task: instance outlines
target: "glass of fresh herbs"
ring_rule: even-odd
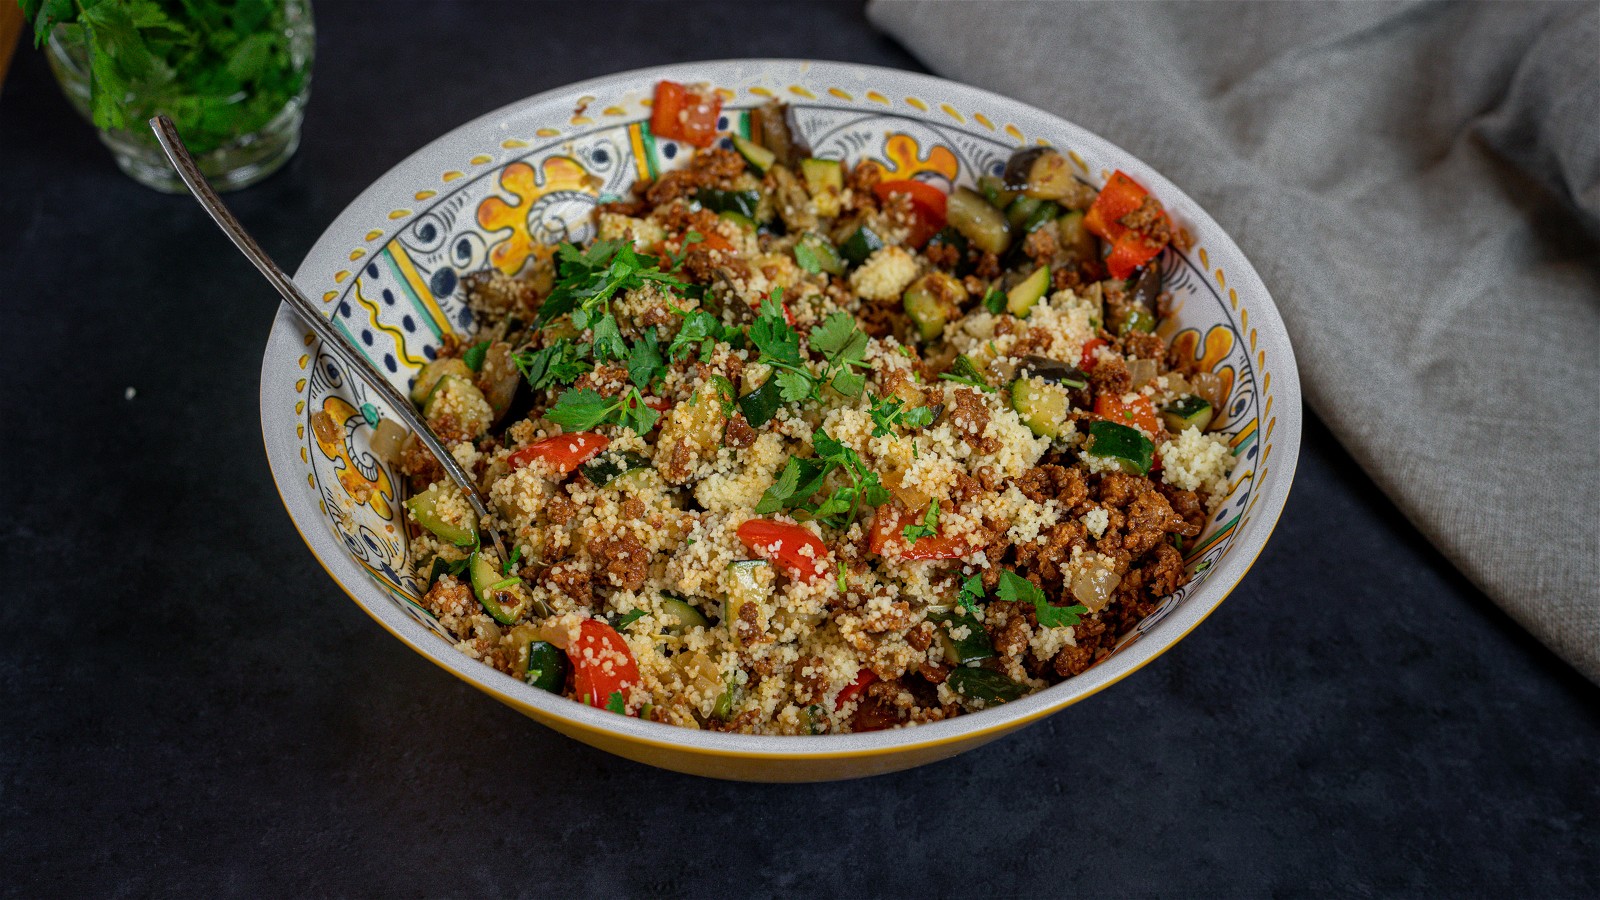
[[[298,144],[303,108],[309,94],[314,37],[310,0],[17,0],[34,27],[35,45],[46,45],[48,58],[67,97],[95,127],[121,169],[142,184],[175,194],[185,191],[145,124],[150,117],[163,112],[175,122],[203,172],[219,191],[247,187],[272,173],[292,155]]]

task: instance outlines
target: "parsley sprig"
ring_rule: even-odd
[[[600,240],[583,250],[570,243],[562,243],[557,251],[557,275],[552,291],[540,308],[534,324],[542,327],[562,315],[570,314],[574,327],[592,332],[592,355],[596,362],[628,359],[629,349],[609,304],[616,295],[654,282],[670,289],[685,290],[689,285],[661,269],[657,257],[637,253],[629,240]]]
[[[910,408],[906,407],[903,400],[897,397],[880,398],[869,395],[871,406],[869,413],[874,423],[873,437],[895,434],[897,428],[920,428],[931,424],[934,418],[934,411],[926,406]]]
[[[959,605],[969,614],[975,615],[977,611],[977,603],[984,598],[985,592],[980,574],[974,574],[964,581],[960,588],[957,600]]]
[[[659,419],[660,413],[646,404],[638,388],[634,386],[615,398],[606,398],[592,388],[568,389],[558,398],[558,402],[544,414],[547,419],[573,431],[589,431],[603,424],[614,424],[633,429],[640,436],[648,435]]]
[[[862,504],[877,506],[887,502],[891,496],[876,473],[871,470],[854,450],[819,429],[813,436],[814,458],[792,457],[772,487],[765,492],[755,508],[757,514],[769,514],[784,509],[799,510],[824,523],[839,528],[846,528],[856,520]],[[815,499],[828,476],[836,471],[844,473],[847,483],[819,499]]]
[[[923,537],[930,537],[938,534],[938,523],[940,508],[939,500],[935,499],[929,505],[921,521],[905,526],[902,531],[903,535],[907,541],[914,542]]]
[[[998,588],[1000,599],[1031,604],[1035,609],[1037,621],[1042,627],[1061,627],[1077,625],[1080,621],[1080,615],[1089,612],[1083,605],[1060,607],[1049,604],[1040,588],[1024,578],[1010,571],[1002,571]]]

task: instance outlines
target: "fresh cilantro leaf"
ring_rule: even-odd
[[[850,315],[840,312],[832,315],[811,332],[811,346],[825,354],[829,363],[829,371],[823,376],[838,392],[848,397],[858,396],[865,387],[865,377],[852,369],[867,368],[864,358],[869,339]]]
[[[509,575],[513,570],[520,559],[522,552],[521,545],[515,545],[509,557],[502,565],[502,573]]]
[[[908,409],[903,408],[903,401],[897,397],[878,398],[869,396],[870,405],[869,414],[874,422],[873,437],[894,434],[897,427],[920,428],[932,423],[934,415],[933,410],[925,406]]]
[[[646,404],[637,389],[632,389],[619,403],[618,424],[630,428],[642,437],[648,435],[655,426],[661,415],[658,411]]]
[[[669,256],[669,271],[676,272],[680,270],[688,255],[690,247],[694,244],[703,242],[706,238],[699,232],[692,229],[686,232],[681,239],[678,251]]]
[[[684,321],[668,347],[668,356],[674,360],[684,360],[697,351],[709,349],[709,345],[724,338],[724,330],[719,320],[708,312],[702,311],[686,312],[674,309],[675,313],[683,317]]]
[[[592,429],[607,421],[618,405],[608,401],[592,388],[567,389],[561,394],[556,403],[545,415],[547,419],[573,431],[586,431]]]
[[[570,384],[592,367],[584,358],[588,351],[586,346],[564,339],[535,352],[522,351],[512,355],[513,362],[531,386],[539,390],[547,389],[556,384]]]
[[[777,371],[774,376],[780,388],[782,400],[786,402],[800,402],[811,396],[814,383],[810,377],[805,373],[793,371]]]
[[[628,358],[628,347],[621,335],[617,321],[614,316],[608,313],[600,317],[592,326],[593,344],[593,353],[596,361],[621,360]]]
[[[581,329],[597,324],[609,313],[609,303],[616,294],[654,282],[671,289],[683,290],[687,285],[672,275],[661,271],[657,257],[637,253],[630,242],[619,240],[599,240],[582,250],[569,242],[559,246],[556,253],[557,273],[552,290],[540,308],[534,324],[543,326],[563,314],[574,313],[574,321]]]
[[[766,490],[753,511],[760,516],[779,511],[794,495],[801,476],[799,458],[791,457],[773,485]]]
[[[958,596],[958,604],[969,614],[976,614],[978,601],[982,600],[985,594],[981,575],[975,573],[962,583]]]
[[[756,321],[749,329],[750,340],[762,354],[762,362],[798,369],[802,364],[799,347],[799,336],[789,324],[780,307],[771,300],[763,301],[761,312]]]
[[[880,506],[886,503],[891,499],[892,495],[882,484],[880,477],[874,472],[868,472],[861,480],[861,498],[864,503],[873,506]]]
[[[610,712],[621,715],[626,715],[626,705],[623,695],[619,690],[611,694],[605,705],[605,709]]]
[[[448,561],[440,557],[434,557],[427,582],[430,586],[442,576],[446,574],[457,577],[461,576],[466,572],[470,559],[465,557],[459,560]]]
[[[930,537],[938,534],[938,522],[940,506],[939,502],[936,498],[929,505],[921,522],[905,526],[902,532],[906,540],[913,542],[923,537]]]
[[[739,398],[738,407],[751,427],[758,428],[770,421],[782,404],[782,386],[776,378],[770,378],[757,389]]]
[[[847,371],[841,371],[831,380],[832,387],[841,394],[847,397],[853,397],[858,396],[864,390],[866,382],[865,376],[858,373]]]
[[[646,389],[665,373],[666,367],[661,355],[659,341],[653,328],[647,330],[641,339],[634,344],[628,355],[627,364],[630,379],[635,386],[641,389]]]
[[[480,372],[491,342],[483,341],[468,348],[463,354],[462,358],[466,365],[474,372]]]
[[[996,315],[1003,314],[1007,308],[1007,298],[1005,293],[994,287],[985,296],[982,301],[983,306],[991,313]]]
[[[1049,604],[1041,589],[1026,579],[1010,571],[1003,571],[997,592],[1002,600],[1026,603],[1034,606],[1037,620],[1042,627],[1062,627],[1076,625],[1080,620],[1080,615],[1087,612],[1087,608],[1080,605],[1060,607]]]
[[[635,622],[644,617],[645,611],[641,609],[635,609],[625,614],[616,620],[613,624],[613,628],[620,631]]]

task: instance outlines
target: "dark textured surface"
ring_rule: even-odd
[[[633,765],[557,736],[446,675],[374,626],[319,569],[278,505],[257,434],[256,372],[276,300],[191,201],[154,195],[123,178],[57,92],[39,55],[21,51],[0,97],[0,287],[14,387],[1,395],[6,588],[0,618],[0,893],[15,895],[673,895],[1276,894],[1594,896],[1600,888],[1600,693],[1516,628],[1420,538],[1313,420],[1295,489],[1272,543],[1229,601],[1185,641],[1132,678],[1023,732],[946,763],[862,782],[788,787],[716,783]],[[814,56],[914,68],[849,5],[817,7],[756,22],[734,7],[383,6],[320,2],[318,74],[301,153],[283,173],[229,201],[269,251],[290,264],[368,182],[428,139],[476,115],[533,92],[618,69],[707,56]]]

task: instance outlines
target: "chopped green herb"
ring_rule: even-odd
[[[625,614],[616,620],[613,626],[616,630],[620,631],[635,622],[644,617],[645,611],[641,609],[635,609]]]
[[[641,390],[646,389],[655,381],[665,374],[666,366],[660,352],[659,341],[654,330],[649,328],[638,342],[634,344],[628,355],[627,366],[631,382]]]
[[[623,695],[619,690],[611,694],[606,703],[605,709],[610,712],[621,715],[626,715],[626,704]]]
[[[1035,609],[1037,621],[1045,628],[1077,625],[1080,620],[1080,614],[1087,613],[1087,608],[1081,605],[1059,607],[1049,604],[1041,589],[1026,579],[1010,571],[1002,571],[998,590],[999,597],[1004,600],[1031,604]]]
[[[495,583],[488,586],[487,591],[495,591],[504,589],[521,583],[519,578],[511,577]]]
[[[997,288],[992,288],[985,296],[982,301],[983,306],[991,313],[998,315],[1006,312],[1007,304],[1007,295]]]
[[[502,564],[502,573],[509,575],[513,570],[520,559],[522,554],[522,548],[520,544],[513,547],[510,557]]]
[[[474,372],[480,372],[491,342],[483,341],[468,348],[463,354],[462,358],[466,365]]]
[[[621,425],[632,429],[641,436],[648,435],[659,419],[660,413],[648,406],[637,388],[632,388],[614,400],[609,400],[590,388],[564,390],[554,406],[544,414],[551,421],[573,431],[586,431],[607,423]]]
[[[929,505],[921,522],[905,526],[902,532],[906,540],[914,542],[922,537],[931,537],[938,533],[939,502],[936,498]]]
[[[894,434],[897,427],[918,428],[924,427],[932,423],[934,416],[932,408],[924,406],[907,409],[903,407],[903,401],[897,397],[878,398],[869,396],[871,406],[869,413],[874,423],[873,437]]]
[[[815,251],[809,246],[802,242],[795,245],[793,249],[793,253],[796,263],[806,272],[816,274],[822,271],[823,266]]]
[[[583,374],[592,369],[592,364],[585,360],[589,350],[586,345],[577,344],[570,340],[562,339],[547,347],[533,352],[524,351],[513,355],[513,362],[531,386],[539,390],[547,389],[557,384],[570,384]]]
[[[714,344],[725,338],[724,329],[720,321],[710,313],[703,311],[686,312],[675,308],[674,313],[683,317],[684,321],[678,332],[668,346],[668,356],[674,360],[685,360],[697,352],[704,356],[708,356]]]
[[[982,582],[982,577],[978,574],[973,574],[961,585],[957,600],[959,605],[969,614],[975,615],[977,611],[977,602],[983,599],[985,592]]]

